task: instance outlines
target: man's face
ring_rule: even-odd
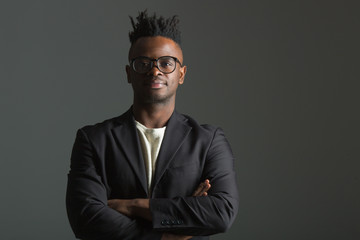
[[[166,103],[170,101],[175,101],[176,91],[179,84],[183,84],[186,71],[186,66],[181,67],[180,65],[183,61],[183,57],[181,49],[173,40],[159,36],[154,37],[143,37],[138,39],[131,48],[129,54],[129,60],[142,56],[143,57],[147,57],[153,59],[157,59],[164,56],[171,56],[177,58],[180,62],[176,62],[176,67],[174,72],[166,74],[162,72],[156,67],[154,62],[153,67],[146,73],[141,74],[134,71],[131,66],[127,65],[126,68],[128,82],[132,84],[134,95],[134,101],[141,103]]]

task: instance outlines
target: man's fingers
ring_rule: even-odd
[[[200,183],[198,187],[193,194],[193,196],[207,196],[207,192],[210,188],[211,187],[210,183],[208,179],[207,178],[204,182]]]
[[[209,190],[211,186],[208,179],[207,179],[202,183],[201,184],[200,191],[198,195],[201,196],[205,196],[207,195],[207,191]]]

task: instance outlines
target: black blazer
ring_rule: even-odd
[[[222,130],[209,125],[200,125],[190,117],[174,112],[168,122],[161,148],[158,156],[155,174],[152,183],[152,193],[148,192],[145,168],[138,136],[131,109],[120,116],[92,126],[87,126],[78,130],[71,157],[71,169],[68,175],[68,181],[66,201],[68,215],[71,226],[76,236],[85,240],[92,239],[160,239],[162,232],[166,231],[185,235],[198,236],[205,236],[225,231],[230,227],[235,218],[238,208],[238,193],[234,169],[234,159],[229,145]],[[152,213],[153,223],[140,219],[132,219],[123,215],[107,206],[107,200],[113,198],[131,199],[136,198],[150,198],[150,209]],[[208,192],[208,196],[196,197],[191,196],[199,184],[206,179],[210,180],[211,188]],[[208,237],[195,237],[192,239],[208,239]]]

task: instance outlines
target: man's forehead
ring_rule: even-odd
[[[129,53],[129,59],[140,56],[145,56],[155,58],[162,56],[173,56],[178,58],[182,60],[183,56],[182,55],[182,51],[179,45],[174,41],[172,39],[160,36],[153,37],[142,37],[137,40],[131,47]]]

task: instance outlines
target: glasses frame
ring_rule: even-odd
[[[176,69],[177,65],[176,63],[178,62],[181,68],[182,67],[183,67],[182,63],[180,62],[178,58],[171,56],[162,56],[156,59],[147,57],[145,56],[141,56],[134,58],[130,60],[130,65],[133,70],[137,73],[141,74],[145,74],[149,72],[154,67],[154,62],[156,62],[155,67],[161,72],[165,74],[169,74],[174,72]],[[158,61],[163,58],[171,58],[175,60],[175,65],[174,69],[170,72],[163,72],[158,66]],[[148,59],[151,63],[149,70],[149,71],[145,72],[139,72],[135,70],[134,63],[135,59],[136,60],[141,58]]]

